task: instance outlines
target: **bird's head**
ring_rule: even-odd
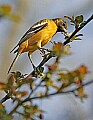
[[[57,32],[67,33],[68,25],[66,21],[62,18],[57,18],[53,19],[53,20],[57,26],[58,28],[57,27]]]

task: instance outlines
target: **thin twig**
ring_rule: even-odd
[[[42,79],[37,86],[36,84],[36,87],[30,92],[29,97],[31,96],[33,92],[35,92],[38,88],[39,87],[40,87],[42,82],[44,81]]]
[[[1,101],[0,102],[3,103],[7,100],[11,98],[10,97],[7,93],[7,95],[5,95],[5,97],[1,99]]]
[[[50,97],[56,95],[63,94],[61,95],[66,94],[72,93],[81,87],[83,87],[93,83],[93,80],[90,81],[86,83],[83,83],[83,84],[77,87],[70,90],[64,91],[57,92],[59,91],[45,95],[37,97],[28,98],[30,97],[28,97],[24,100],[16,105],[14,109],[8,114],[11,115],[16,111],[19,106],[26,102],[39,99]]]
[[[93,13],[90,18],[84,23],[85,24],[81,26],[73,32],[69,38],[62,44],[65,45],[69,43],[71,38],[79,31],[92,20],[93,20]]]
[[[52,51],[47,55],[45,56],[41,62],[36,68],[36,69],[40,68],[39,69],[49,60],[53,57],[55,57],[55,55]],[[30,77],[31,76],[32,77],[35,73],[37,71],[33,70],[25,79]]]
[[[92,83],[93,83],[93,80],[92,80],[88,82],[83,84],[76,88],[71,89],[71,90],[64,91],[60,91],[58,90],[57,92],[51,93],[47,95],[45,95],[38,97],[33,97],[28,100],[38,99],[50,97],[56,95],[63,94],[67,94],[71,93],[84,86],[86,86]],[[59,92],[58,93],[58,91],[59,91]]]

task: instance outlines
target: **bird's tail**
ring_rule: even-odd
[[[13,61],[9,68],[8,73],[8,75],[10,71],[13,66],[17,60],[20,55],[20,53],[18,52]]]

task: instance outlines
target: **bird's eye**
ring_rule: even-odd
[[[66,24],[64,23],[61,25],[66,26]]]

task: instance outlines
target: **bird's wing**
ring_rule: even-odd
[[[12,49],[11,52],[14,51],[14,50],[16,47],[25,41],[30,38],[39,31],[41,30],[48,25],[48,23],[45,19],[45,21],[42,20],[38,22],[31,27],[23,36],[20,40],[18,44],[14,47],[14,49]]]
[[[37,23],[30,28],[23,36],[20,40],[18,44],[19,45],[31,37],[39,31],[43,29],[43,28],[47,26],[48,23],[46,22],[39,22]]]

